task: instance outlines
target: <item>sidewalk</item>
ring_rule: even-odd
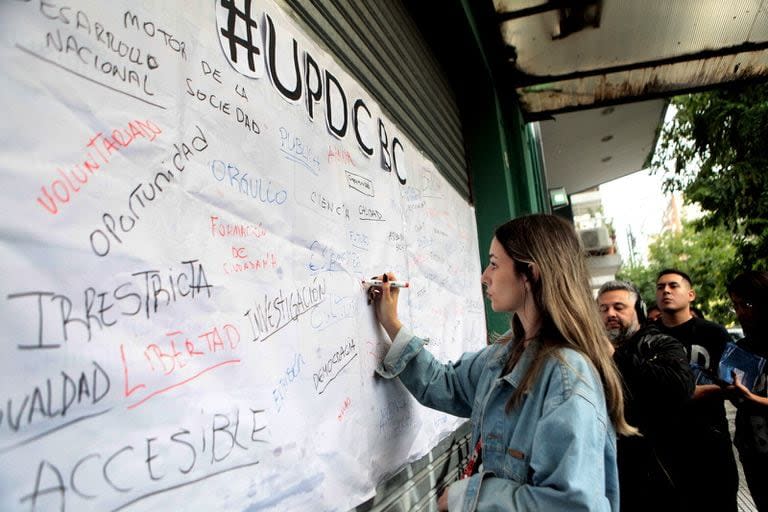
[[[739,475],[739,488],[737,498],[739,512],[758,512],[753,502],[746,482],[736,449],[733,447]],[[728,419],[731,436],[733,440],[734,430],[735,426],[734,426],[736,410],[727,400],[725,403],[726,414]]]

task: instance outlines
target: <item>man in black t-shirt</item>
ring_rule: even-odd
[[[686,434],[680,441],[684,446],[687,459],[680,462],[685,469],[683,485],[688,502],[688,510],[711,510],[721,512],[737,512],[738,477],[723,401],[725,397],[717,384],[705,384],[698,381],[693,397],[686,407],[682,426]],[[679,340],[685,348],[693,369],[699,368],[705,373],[717,375],[720,358],[726,344],[730,339],[726,330],[718,324],[695,317],[691,314],[690,305],[695,296],[690,277],[684,272],[674,269],[666,269],[659,273],[656,284],[656,300],[662,313],[657,325],[662,332]]]

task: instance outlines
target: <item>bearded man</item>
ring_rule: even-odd
[[[614,359],[624,381],[625,403],[625,416],[628,422],[639,429],[642,436],[620,438],[618,442],[618,459],[621,511],[671,510],[687,510],[686,497],[679,484],[684,466],[684,454],[679,448],[680,424],[680,409],[693,395],[695,384],[683,345],[676,339],[661,333],[654,324],[643,326],[645,319],[643,304],[636,287],[629,282],[609,281],[599,289],[597,300],[600,313],[608,335],[615,348]]]

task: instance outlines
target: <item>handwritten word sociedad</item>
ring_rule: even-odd
[[[57,376],[46,378],[44,384],[35,385],[31,392],[25,393],[23,397],[9,398],[5,401],[6,406],[5,410],[0,409],[0,426],[7,426],[9,432],[18,433],[21,427],[27,427],[41,419],[65,418],[76,406],[78,410],[96,405],[106,397],[111,388],[110,377],[98,363],[92,361],[89,369],[73,375],[63,370]],[[25,384],[21,381],[19,388]]]
[[[330,383],[356,358],[358,354],[354,338],[347,338],[345,341],[323,364],[313,375],[313,381],[315,390],[318,394],[322,394]]]
[[[138,207],[145,209],[149,203],[158,199],[164,191],[163,187],[177,180],[172,169],[168,168],[157,172],[149,183],[141,183],[135,186],[128,195],[127,204],[129,212],[114,215],[108,212],[102,213],[102,222],[104,230],[98,228],[92,231],[89,237],[91,249],[98,257],[103,257],[109,254],[113,241],[122,244],[123,240],[118,232],[125,234],[134,229],[141,218],[137,212]],[[176,171],[182,173],[195,153],[201,153],[208,148],[208,142],[202,128],[196,125],[197,133],[188,143],[184,142],[174,144],[170,159]],[[165,159],[162,163],[166,163]],[[160,182],[161,178],[164,182]]]
[[[140,390],[145,390],[141,398],[129,405],[127,409],[132,409],[155,397],[183,386],[211,371],[221,367],[240,363],[240,359],[233,357],[241,338],[239,330],[233,324],[225,324],[220,327],[216,326],[205,332],[191,338],[182,331],[178,330],[166,333],[165,340],[157,343],[150,343],[140,352],[143,357],[135,357],[129,345],[127,356],[124,343],[119,346],[124,378],[123,395],[126,399]],[[182,380],[169,384],[162,379],[176,376],[183,377]],[[159,384],[153,389],[143,382],[150,382],[150,376],[153,384]],[[136,364],[137,359],[148,364]]]
[[[207,416],[201,423],[193,425],[185,424],[158,432],[147,432],[144,439],[115,446],[98,451],[84,444],[84,449],[76,459],[63,459],[54,454],[38,462],[26,488],[17,489],[20,505],[31,510],[58,510],[113,509],[111,503],[123,496],[126,502],[115,509],[121,509],[147,497],[177,488],[179,482],[193,478],[199,481],[223,472],[236,470],[258,464],[263,456],[258,447],[264,447],[271,442],[266,436],[268,426],[263,417],[264,409],[249,408],[243,411],[236,409],[225,412],[203,413]]]
[[[122,316],[135,316],[142,313],[148,319],[157,314],[161,305],[167,307],[181,299],[194,300],[201,296],[211,297],[213,285],[208,282],[203,266],[197,259],[180,262],[187,267],[180,271],[169,268],[167,272],[156,270],[145,270],[132,273],[137,279],[131,281],[123,282],[110,291],[98,291],[93,287],[87,287],[82,294],[82,316],[76,316],[73,312],[74,300],[65,294],[52,291],[29,291],[14,293],[7,296],[8,300],[31,299],[36,307],[37,343],[18,344],[18,349],[51,349],[60,347],[62,340],[66,343],[72,335],[70,331],[76,326],[83,330],[87,341],[91,341],[94,328],[103,330],[116,325]],[[48,332],[49,322],[60,327],[60,334]]]
[[[142,138],[149,142],[154,141],[163,130],[150,120],[143,121],[133,120],[124,128],[116,128],[107,133],[99,132],[89,138],[85,146],[86,153],[82,158],[82,164],[78,163],[72,166],[66,171],[59,167],[56,173],[62,178],[51,181],[50,185],[41,187],[41,194],[37,199],[37,203],[47,211],[54,215],[58,214],[61,207],[72,199],[98,170],[104,171],[115,153]]]
[[[213,176],[217,181],[225,184],[228,183],[230,187],[245,195],[266,204],[273,204],[282,205],[287,199],[288,195],[287,191],[280,185],[276,183],[274,190],[272,181],[261,177],[253,178],[248,178],[248,172],[242,173],[235,164],[227,163],[220,160],[215,160],[210,163],[211,172]],[[224,182],[228,178],[228,182]]]
[[[325,280],[315,277],[310,284],[297,287],[286,294],[281,288],[276,296],[264,295],[263,302],[255,302],[253,309],[248,309],[244,314],[249,320],[253,334],[253,341],[264,341],[293,321],[325,300],[327,296],[327,285]]]
[[[277,412],[281,412],[282,406],[286,399],[289,386],[296,380],[301,373],[302,368],[307,365],[302,355],[296,352],[291,363],[279,378],[277,387],[273,389],[272,394]]]
[[[192,79],[186,77],[186,94],[196,99],[200,102],[206,104],[214,110],[231,117],[233,112],[238,123],[242,124],[248,132],[257,135],[261,133],[261,129],[255,119],[251,119],[247,112],[237,105],[233,111],[231,101],[216,96],[215,93],[205,91],[193,85]]]
[[[319,159],[311,147],[306,144],[300,137],[291,133],[286,127],[280,127],[280,149],[285,159],[301,165],[314,174],[318,175],[320,163]]]
[[[233,238],[254,238],[258,239],[267,235],[267,230],[263,227],[261,221],[257,224],[238,224],[224,223],[219,221],[219,217],[210,215],[210,224],[211,234],[213,238],[219,237],[224,238],[232,237]]]

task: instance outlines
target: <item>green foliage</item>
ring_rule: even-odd
[[[684,223],[681,233],[665,232],[649,245],[649,266],[638,266],[622,268],[617,278],[632,281],[639,288],[643,298],[648,304],[655,303],[655,283],[658,272],[665,268],[676,268],[685,272],[691,276],[697,296],[693,304],[701,310],[707,318],[725,325],[733,324],[735,318],[730,309],[730,301],[725,287],[733,275],[732,264],[736,255],[737,248],[731,243],[731,233],[725,228],[700,226],[693,223]]]
[[[728,229],[737,248],[737,266],[741,269],[768,268],[768,142],[768,83],[736,85],[703,93],[678,97],[671,102],[677,113],[673,121],[664,128],[653,164],[654,170],[666,173],[666,190],[682,190],[687,202],[698,203],[706,215],[699,224],[703,227],[721,226]]]

